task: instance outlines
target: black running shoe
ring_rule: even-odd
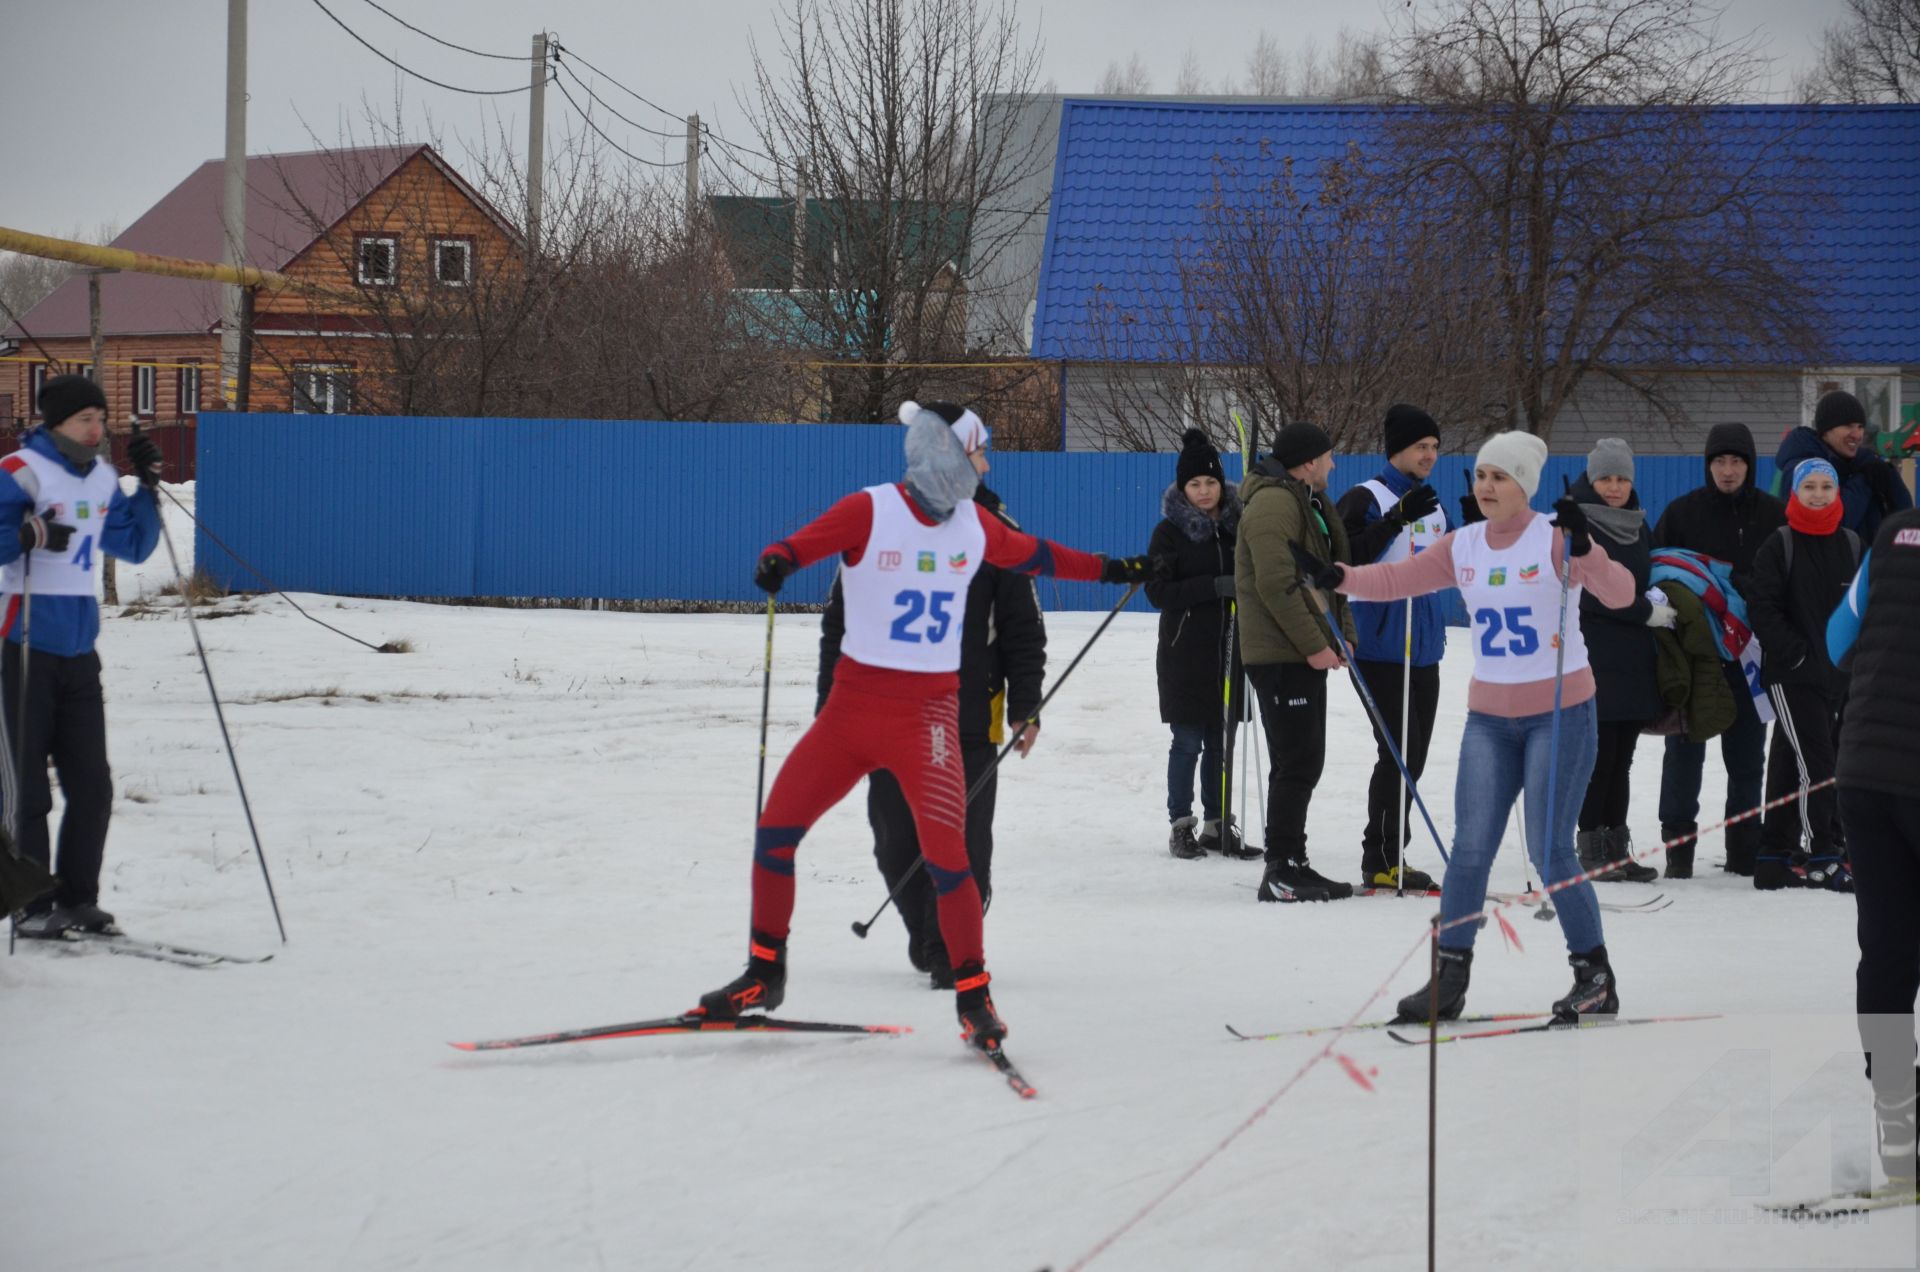
[[[1352,897],[1352,885],[1331,880],[1317,873],[1304,858],[1268,863],[1257,894],[1260,901],[1290,902],[1303,901],[1327,901]]]

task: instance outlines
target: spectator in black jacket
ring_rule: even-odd
[[[1006,727],[1026,725],[1015,746],[1024,759],[1037,740],[1046,655],[1046,632],[1033,577],[982,564],[969,588],[963,623],[958,695],[958,722],[966,787],[971,792],[1007,738]],[[934,988],[953,988],[952,971],[937,921],[934,890],[925,871],[914,869],[921,850],[909,805],[891,773],[879,769],[869,777],[868,814],[874,837],[874,857],[890,890],[897,890],[896,907],[909,935],[909,958],[915,968],[930,974]],[[993,829],[998,777],[996,770],[966,806],[965,832],[970,867],[985,906],[990,903]],[[823,616],[816,713],[827,700],[844,630],[844,600],[836,577]],[[973,412],[938,402],[920,404],[947,419],[983,478],[987,471],[988,432]],[[973,498],[1015,530],[1017,525],[984,481]]]
[[[1706,484],[1669,503],[1653,531],[1653,547],[1690,550],[1729,563],[1736,588],[1745,599],[1756,552],[1765,541],[1787,523],[1783,503],[1755,486],[1755,453],[1753,437],[1745,424],[1730,423],[1712,426],[1705,445]],[[1730,817],[1761,804],[1767,730],[1757,713],[1743,675],[1737,663],[1722,662],[1737,707],[1736,723],[1720,736],[1720,749],[1727,776],[1724,815]],[[1659,806],[1662,838],[1667,841],[1695,834],[1707,745],[1674,735],[1666,740]],[[1751,876],[1760,836],[1759,821],[1750,819],[1725,829],[1727,871]],[[1690,877],[1693,857],[1692,841],[1667,853],[1668,877]]]
[[[1632,841],[1628,821],[1631,765],[1642,728],[1662,713],[1663,705],[1656,676],[1657,650],[1652,628],[1674,625],[1674,609],[1648,599],[1651,540],[1633,483],[1634,455],[1625,440],[1601,438],[1589,456],[1586,473],[1570,490],[1609,557],[1631,571],[1636,589],[1632,603],[1619,609],[1609,608],[1588,592],[1581,596],[1579,621],[1596,685],[1597,755],[1578,818],[1577,850],[1582,868],[1590,871],[1607,862],[1619,863],[1598,878],[1605,881],[1652,882],[1660,872],[1630,860]]]
[[[1857,885],[1859,959],[1855,1004],[1874,1089],[1882,1162],[1890,1181],[1904,1179],[1911,1188],[1917,1172],[1914,1004],[1920,992],[1920,794],[1914,779],[1913,721],[1920,717],[1920,672],[1913,657],[1913,633],[1920,628],[1920,511],[1906,510],[1886,518],[1827,631],[1828,656],[1849,669],[1852,691],[1838,746],[1839,805]]]
[[[1233,736],[1243,701],[1241,663],[1231,637],[1236,533],[1241,511],[1240,494],[1225,483],[1219,454],[1202,430],[1186,431],[1173,482],[1162,495],[1163,520],[1152,531],[1148,557],[1168,564],[1172,572],[1145,585],[1147,600],[1160,610],[1156,662],[1160,715],[1172,730],[1167,777],[1167,804],[1171,827],[1168,850],[1178,858],[1201,858],[1210,850],[1241,858],[1261,856],[1258,848],[1249,853],[1231,815],[1231,757]],[[1203,824],[1193,816],[1195,765],[1199,766]],[[1230,671],[1233,701],[1226,703]]]
[[[1827,654],[1827,623],[1853,580],[1859,557],[1859,538],[1840,524],[1843,510],[1837,473],[1824,459],[1807,459],[1794,470],[1787,514],[1789,525],[1767,541],[1756,556],[1750,585],[1749,616],[1762,648],[1762,674],[1776,717],[1767,770],[1766,797],[1769,802],[1798,790],[1799,798],[1766,813],[1753,884],[1761,890],[1813,885],[1851,891],[1851,876],[1841,857],[1834,787],[1809,790],[1835,774],[1835,721],[1846,696],[1846,680]],[[1799,852],[1804,835],[1806,855]]]

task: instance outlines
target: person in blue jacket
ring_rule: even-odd
[[[1440,663],[1445,651],[1445,627],[1441,596],[1430,593],[1405,602],[1353,602],[1358,668],[1416,782],[1424,770],[1438,705]],[[1379,475],[1350,489],[1336,504],[1358,565],[1402,560],[1433,545],[1449,529],[1436,492],[1425,482],[1439,457],[1439,428],[1427,411],[1400,403],[1387,410],[1383,427],[1387,462]],[[1362,882],[1365,887],[1427,891],[1437,886],[1430,875],[1403,864],[1403,851],[1411,837],[1401,772],[1376,725],[1377,757],[1368,790],[1368,816],[1362,839]],[[1407,736],[1400,736],[1404,710]]]
[[[1915,504],[1897,469],[1865,446],[1865,411],[1856,397],[1844,391],[1832,391],[1818,400],[1811,425],[1791,430],[1783,440],[1776,455],[1775,493],[1784,499],[1788,492],[1781,488],[1799,464],[1809,459],[1824,459],[1836,469],[1844,510],[1841,525],[1858,535],[1863,544],[1871,544],[1883,518]]]
[[[100,627],[96,565],[102,552],[133,563],[147,559],[160,539],[156,494],[163,459],[155,443],[137,436],[127,451],[140,482],[132,496],[122,491],[118,472],[96,454],[106,429],[106,399],[98,386],[78,375],[49,378],[38,396],[42,424],[25,434],[19,450],[0,461],[0,527],[18,528],[0,535],[0,590],[5,593],[0,679],[4,700],[0,793],[22,855],[48,866],[51,862],[47,820],[52,804],[47,769],[51,758],[65,796],[54,893],[29,904],[17,925],[21,936],[59,939],[70,931],[117,932],[113,916],[98,905],[99,881],[113,793],[107,754],[100,660],[94,648]]]

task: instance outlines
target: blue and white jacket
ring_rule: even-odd
[[[84,569],[92,571],[93,546],[120,559],[136,563],[149,558],[160,538],[160,517],[155,494],[141,485],[129,496],[116,483],[97,536],[76,532],[71,545]],[[101,623],[96,595],[34,594],[31,613],[31,646],[34,651],[68,657],[92,653]],[[42,510],[37,481],[25,461],[16,454],[0,461],[0,557],[0,568],[12,564],[23,555],[17,528],[28,515]],[[84,468],[74,468],[41,427],[26,433],[21,447],[62,466],[76,477],[86,477],[101,460],[94,459]],[[15,645],[22,641],[21,595],[9,592],[0,630]],[[71,524],[72,512],[65,510],[56,519]]]

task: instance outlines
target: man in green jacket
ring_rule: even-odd
[[[1294,422],[1280,431],[1271,453],[1252,468],[1242,486],[1243,511],[1236,550],[1235,583],[1242,657],[1258,703],[1271,758],[1264,876],[1257,894],[1261,901],[1325,901],[1352,896],[1352,886],[1325,878],[1310,867],[1306,848],[1307,807],[1325,765],[1327,672],[1344,666],[1328,628],[1304,588],[1295,588],[1298,574],[1290,544],[1296,543],[1325,562],[1352,563],[1347,534],[1325,493],[1334,463],[1330,438],[1316,425]],[[1357,638],[1345,598],[1333,593],[1328,598],[1350,649]]]

